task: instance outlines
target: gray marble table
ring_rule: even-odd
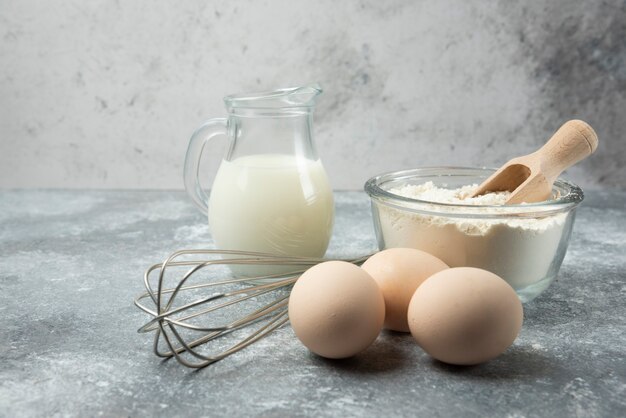
[[[204,218],[180,192],[132,191],[17,191],[0,191],[0,416],[29,416],[369,416],[626,416],[626,193],[591,192],[579,210],[572,241],[558,279],[546,293],[525,306],[525,322],[519,338],[503,356],[482,366],[459,368],[437,363],[424,354],[407,335],[384,332],[369,349],[354,358],[331,362],[310,354],[297,340],[288,325],[245,350],[198,372],[182,367],[175,361],[161,361],[151,353],[152,337],[135,332],[148,318],[131,303],[142,290],[143,270],[176,249],[208,247],[213,245]],[[364,254],[375,248],[367,197],[361,192],[338,192],[337,197],[337,220],[329,255],[339,257]]]

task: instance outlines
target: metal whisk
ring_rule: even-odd
[[[282,256],[253,252],[221,250],[181,250],[172,254],[162,263],[149,267],[143,276],[146,292],[136,298],[134,302],[137,307],[152,316],[151,320],[138,329],[140,333],[155,332],[153,348],[156,355],[163,358],[175,357],[183,365],[193,368],[202,368],[222,359],[252,344],[288,322],[288,303],[291,287],[303,272],[313,266],[329,259]],[[269,269],[285,271],[279,273],[254,275],[249,273],[256,270],[261,271]],[[370,256],[365,256],[345,261],[360,265]],[[237,272],[244,271],[245,277],[234,278],[230,270]],[[141,303],[145,300],[151,300],[154,304],[153,310]],[[206,347],[210,342],[214,345],[210,353]]]

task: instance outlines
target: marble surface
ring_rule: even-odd
[[[212,1],[188,0],[89,1],[77,0],[34,1],[4,0],[0,1],[0,187],[130,188],[180,189],[183,158],[191,134],[206,118],[226,116],[222,98],[226,94],[284,87],[317,81],[325,88],[315,116],[317,146],[336,189],[358,190],[371,174],[428,165],[498,166],[513,156],[535,151],[566,119],[580,118],[594,125],[602,142],[595,156],[571,170],[568,177],[586,189],[599,186],[626,188],[626,117],[626,0],[489,2],[368,0],[340,2],[333,0]],[[226,144],[217,140],[208,148],[205,177],[208,185]]]
[[[493,361],[477,367],[451,367],[432,360],[416,346],[409,335],[384,332],[369,349],[354,358],[334,362],[311,355],[297,340],[287,325],[254,345],[199,372],[186,369],[174,361],[161,361],[151,353],[152,337],[136,331],[149,317],[132,305],[133,298],[142,292],[142,272],[176,249],[208,247],[212,242],[204,219],[181,192],[153,191],[0,191],[0,416],[269,416],[499,416],[520,417],[551,416],[618,417],[626,413],[626,192],[591,192],[579,210],[572,241],[557,281],[542,296],[525,306],[525,322],[519,338],[505,354]],[[337,220],[329,256],[346,257],[367,253],[375,248],[367,197],[362,192],[339,192],[337,196]]]

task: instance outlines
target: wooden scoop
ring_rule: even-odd
[[[546,200],[551,197],[553,183],[563,171],[590,155],[595,151],[598,145],[598,138],[595,132],[586,122],[579,120],[570,120],[561,126],[545,145],[534,153],[512,159],[506,163],[476,189],[472,195],[474,197],[490,192],[501,191],[509,191],[513,192],[505,204],[514,204],[538,202]]]

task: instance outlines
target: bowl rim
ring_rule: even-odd
[[[364,185],[364,189],[371,199],[399,209],[430,214],[479,218],[497,218],[514,216],[518,217],[530,217],[545,216],[568,211],[579,205],[584,200],[584,194],[581,188],[573,183],[561,178],[556,179],[553,188],[553,192],[566,191],[555,199],[543,202],[508,205],[478,205],[436,202],[425,200],[409,198],[388,192],[381,187],[385,182],[424,177],[445,177],[478,176],[482,174],[491,174],[498,169],[486,167],[440,166],[427,166],[411,169],[386,172],[370,178]]]

